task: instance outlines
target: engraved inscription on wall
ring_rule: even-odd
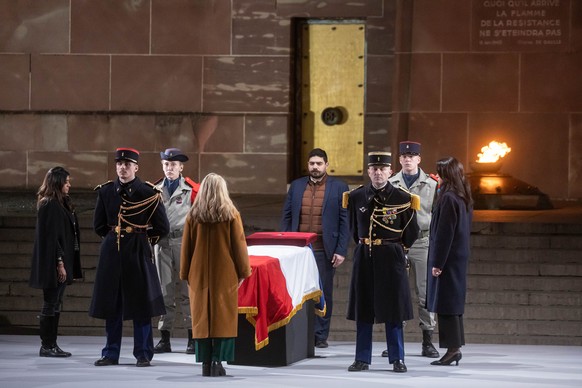
[[[474,50],[481,51],[559,51],[568,49],[570,34],[570,0],[473,0],[472,35],[472,46]]]

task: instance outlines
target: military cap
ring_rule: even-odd
[[[131,148],[117,148],[116,151],[115,160],[118,161],[125,160],[138,164],[139,157],[139,153],[140,152],[135,149]]]
[[[160,156],[162,160],[173,161],[185,162],[189,160],[189,159],[180,149],[176,148],[169,148],[164,151],[165,152],[160,152]]]
[[[391,153],[389,152],[369,152],[368,155],[368,166],[377,165],[382,165],[391,166]]]
[[[417,142],[407,141],[401,141],[399,145],[399,149],[400,155],[420,155],[421,151],[421,144]]]

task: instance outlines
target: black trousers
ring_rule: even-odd
[[[51,288],[47,288],[43,289],[43,305],[41,311],[41,316],[55,316],[55,314],[59,314],[62,306],[64,293],[66,288],[67,284],[63,282],[64,283],[58,283],[57,287]]]
[[[438,314],[439,348],[459,348],[463,345],[465,345],[464,329],[463,324],[463,315],[450,315]]]

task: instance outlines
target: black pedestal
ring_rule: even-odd
[[[313,301],[307,301],[291,320],[288,324],[269,333],[269,344],[256,352],[254,343],[255,333],[254,327],[248,322],[243,314],[239,314],[238,329],[238,336],[235,340],[235,360],[228,364],[256,366],[285,366],[309,357],[314,357],[314,305]]]

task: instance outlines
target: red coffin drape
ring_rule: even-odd
[[[273,257],[261,256],[249,256],[252,271],[252,275],[243,282],[238,293],[239,313],[246,313],[246,318],[255,328],[255,347],[257,351],[267,345],[269,332],[288,323],[291,317],[293,310],[292,300],[287,290],[286,281],[281,269],[279,260]]]

